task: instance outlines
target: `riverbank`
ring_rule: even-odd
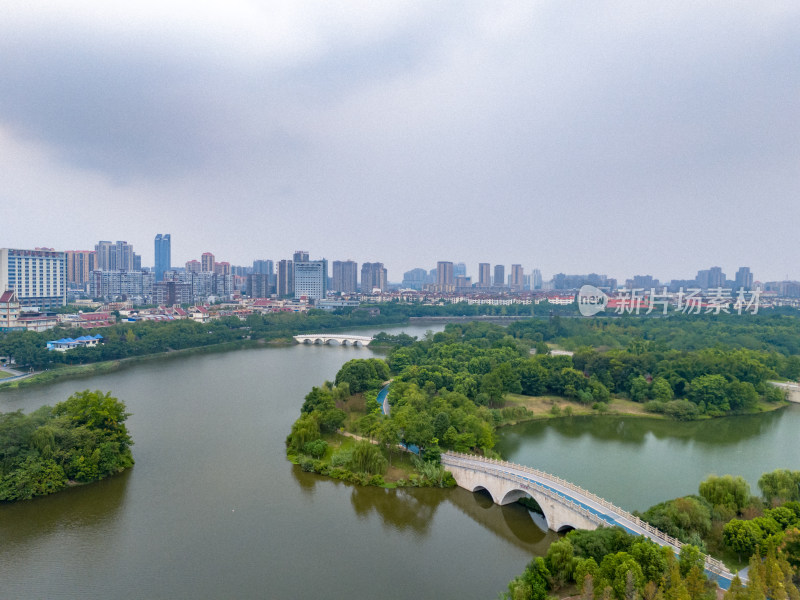
[[[26,378],[8,381],[0,379],[0,392],[39,385],[45,385],[72,379],[86,378],[110,373],[122,370],[138,364],[155,360],[182,357],[198,354],[205,354],[253,348],[265,345],[292,345],[292,340],[282,339],[268,340],[240,340],[205,346],[175,350],[169,350],[157,353],[82,365],[66,365],[38,372]]]

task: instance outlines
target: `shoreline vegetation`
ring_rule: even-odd
[[[762,475],[758,483],[762,495],[752,496],[746,480],[729,475],[709,477],[699,485],[698,494],[662,502],[637,515],[652,525],[684,542],[679,556],[647,539],[631,535],[620,528],[599,528],[592,531],[574,530],[550,545],[544,557],[533,558],[521,575],[513,579],[500,597],[510,600],[540,600],[575,597],[585,600],[705,600],[761,600],[766,599],[798,600],[800,594],[800,472],[780,469]],[[734,573],[747,566],[746,588],[737,575],[724,595],[704,571],[703,552],[722,560]],[[533,511],[539,507],[530,499],[524,499],[523,504]]]
[[[21,410],[0,414],[0,502],[13,502],[51,494],[66,488],[97,481],[132,467],[134,463],[130,448],[133,442],[124,423],[129,415],[124,404],[106,392],[84,390],[53,406],[43,406],[26,416]]]
[[[312,388],[286,441],[288,458],[304,469],[365,485],[444,485],[446,474],[428,478],[423,471],[437,468],[442,450],[473,453],[499,458],[494,449],[496,431],[501,427],[537,419],[602,415],[667,418],[684,421],[757,413],[786,406],[786,393],[767,382],[800,375],[800,359],[796,356],[720,345],[719,332],[707,323],[704,336],[696,336],[690,349],[671,349],[666,342],[676,328],[691,331],[697,324],[684,320],[646,325],[649,339],[635,338],[621,344],[631,334],[613,323],[574,324],[557,319],[516,321],[505,327],[486,322],[449,323],[443,331],[418,340],[407,335],[378,334],[375,341],[393,346],[386,359],[354,359],[345,364],[332,381]],[[401,478],[386,475],[397,445],[419,449],[419,457],[413,461],[415,472]],[[332,438],[339,430],[367,438],[352,451],[371,455],[367,469],[348,453],[351,443]],[[389,414],[385,416],[375,398],[388,379],[393,380],[388,394]],[[582,338],[603,338],[605,347],[574,344]],[[767,328],[763,323],[750,323],[748,334],[764,334]],[[559,347],[574,346],[572,353],[550,353],[557,340]],[[796,330],[800,325],[796,319],[785,325]]]

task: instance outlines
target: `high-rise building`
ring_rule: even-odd
[[[454,277],[466,277],[466,264],[462,262],[454,263]]]
[[[90,295],[94,298],[108,300],[120,300],[136,299],[142,302],[147,302],[152,298],[154,279],[154,273],[131,270],[97,270],[93,271],[90,283]]]
[[[416,268],[404,273],[402,284],[401,285],[402,287],[416,290],[422,290],[424,285],[428,282],[428,272],[424,269],[420,268]]]
[[[754,277],[749,267],[740,267],[737,272],[735,278],[735,291],[741,289],[750,290],[753,286]]]
[[[294,252],[293,259],[294,263],[301,262],[305,262],[309,261],[309,255],[308,251],[300,250]]]
[[[258,273],[253,273],[247,276],[247,294],[252,298],[266,298],[270,296],[269,276],[268,274]]]
[[[380,261],[375,263],[363,263],[361,270],[361,294],[371,294],[376,288],[382,292],[386,290],[387,284],[387,270]]]
[[[66,305],[66,293],[67,285],[65,253],[43,248],[32,250],[0,248],[0,293],[10,289],[15,292],[22,307],[37,307],[41,309],[50,309]]]
[[[278,296],[282,297],[286,296],[290,296],[294,294],[294,275],[293,262],[290,260],[282,260],[278,262],[277,269],[277,283],[276,287]]]
[[[533,269],[531,277],[531,288],[534,290],[538,290],[542,289],[543,285],[542,273],[540,269]]]
[[[201,271],[214,273],[215,258],[213,253],[209,252],[204,252],[201,256]]]
[[[202,267],[201,262],[193,259],[185,263],[185,271],[188,273],[198,273],[202,271]]]
[[[274,264],[272,260],[254,260],[252,269],[254,274],[261,274],[265,275],[272,276],[274,271]]]
[[[521,264],[512,264],[511,269],[509,285],[510,288],[515,291],[521,291],[524,286],[524,272],[523,268]]]
[[[332,265],[332,290],[341,293],[356,293],[357,289],[358,273],[358,266],[355,261],[350,260],[346,261],[334,261]]]
[[[165,271],[171,270],[171,234],[157,234],[154,241],[155,257],[155,264],[154,269],[156,282],[163,281]]]
[[[709,270],[709,277],[708,288],[718,288],[725,287],[726,283],[726,275],[722,271],[721,267],[711,267]]]
[[[91,272],[95,270],[95,257],[96,253],[93,251],[65,251],[67,275],[67,283],[79,286],[85,286],[90,280]]]
[[[213,270],[215,274],[224,276],[231,275],[231,266],[229,262],[215,262]]]
[[[448,292],[453,291],[455,286],[454,269],[454,264],[449,261],[438,261],[436,270],[437,272],[437,290],[441,292]]]
[[[491,268],[489,263],[479,263],[478,268],[479,268],[478,281],[478,287],[484,288],[491,286]]]
[[[107,241],[100,241],[95,247],[95,269],[106,271],[117,270],[126,271],[135,270],[133,246],[124,241],[118,241],[114,243]]]
[[[504,265],[495,265],[494,272],[493,287],[505,287],[505,274]]]
[[[306,260],[294,263],[294,297],[297,299],[304,297],[315,300],[324,299],[327,294],[328,268],[326,258],[321,260],[311,261]]]

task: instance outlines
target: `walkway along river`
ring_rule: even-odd
[[[106,389],[127,403],[136,466],[121,476],[29,502],[0,506],[0,598],[261,598],[452,597],[493,599],[535,554],[541,554],[556,536],[539,528],[521,505],[497,506],[488,497],[458,489],[389,490],[355,487],[304,472],[285,460],[284,440],[310,387],[333,378],[342,364],[353,357],[380,356],[382,349],[295,345],[173,358],[148,362],[112,374],[0,393],[0,410],[32,409],[61,401],[78,389]],[[606,418],[535,423],[531,431],[515,427],[501,432],[500,449],[511,460],[555,473],[631,511],[679,494],[692,493],[706,472],[743,472],[754,486],[759,473],[779,467],[798,468],[796,434],[800,427],[800,405],[743,421],[728,418],[727,437],[714,422],[687,435],[685,424]],[[666,472],[667,484],[660,482],[662,465],[674,462],[684,468]],[[404,329],[412,335],[422,335],[427,327]],[[358,335],[373,335],[376,331],[357,330]]]

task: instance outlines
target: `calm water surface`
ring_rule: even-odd
[[[85,388],[110,390],[128,405],[136,466],[127,473],[98,483],[27,502],[0,506],[0,598],[494,598],[535,554],[541,554],[554,537],[541,531],[520,506],[496,507],[488,498],[458,489],[392,491],[351,486],[304,473],[284,459],[284,440],[309,388],[331,378],[347,359],[377,355],[377,351],[347,347],[295,346],[192,356],[144,364],[113,374],[0,394],[0,411],[35,408],[60,401]],[[706,471],[741,472],[754,482],[763,470],[799,464],[796,433],[800,428],[800,406],[788,411],[758,417],[689,425],[609,418],[590,420],[571,419],[504,430],[500,447],[511,459],[556,472],[631,509],[693,490]],[[424,334],[425,326],[403,328],[414,336]]]

